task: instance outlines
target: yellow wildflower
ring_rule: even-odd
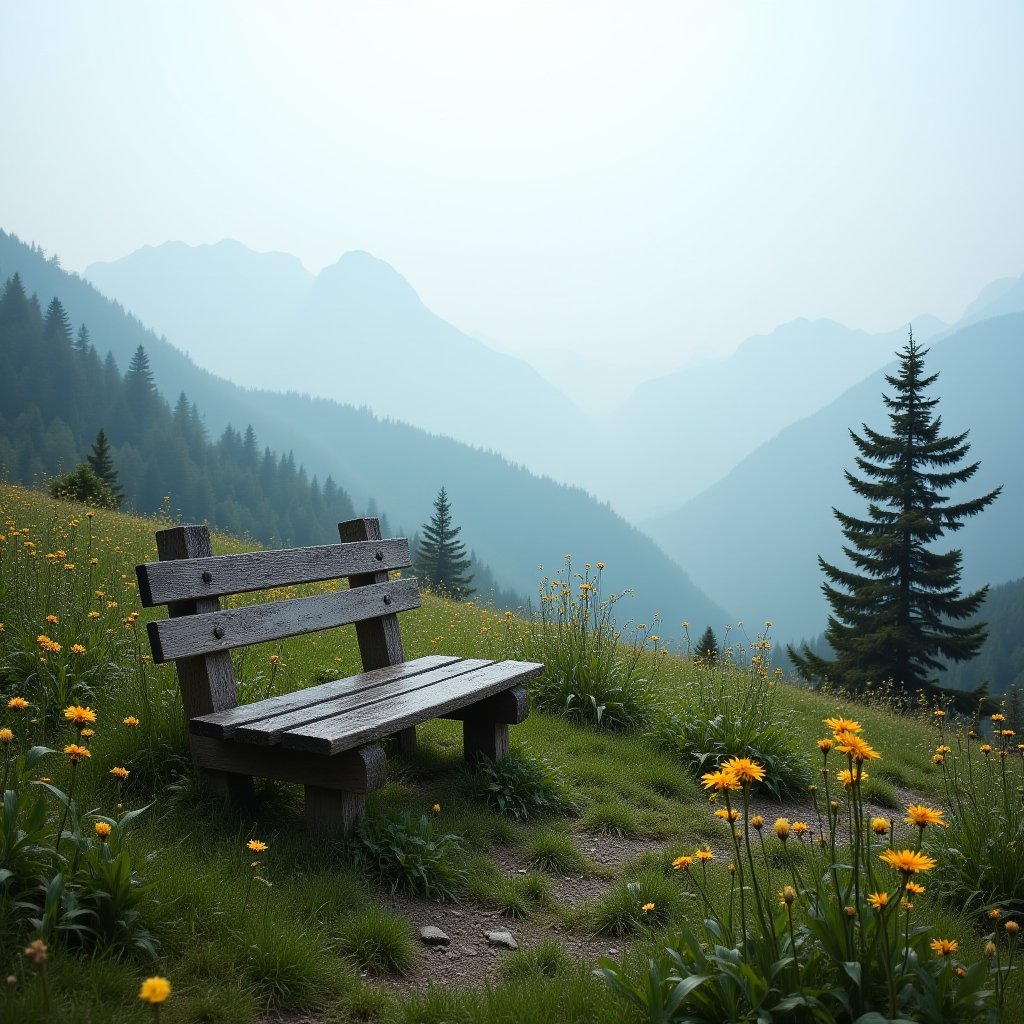
[[[139,999],[154,1006],[161,1004],[170,996],[172,989],[168,979],[159,976],[155,976],[146,979],[142,984],[139,993]]]

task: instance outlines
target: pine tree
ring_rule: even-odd
[[[708,665],[713,665],[717,663],[719,651],[718,648],[718,642],[712,627],[708,626],[702,635],[694,650],[694,658]]]
[[[140,344],[133,353],[126,376],[126,381],[132,386],[148,392],[155,392],[155,382],[149,359],[144,347]]]
[[[107,436],[102,426],[98,432],[95,442],[91,445],[91,453],[87,456],[86,461],[89,467],[96,476],[113,495],[119,505],[124,497],[118,482],[118,473],[114,467]]]
[[[74,347],[75,351],[82,355],[87,354],[91,347],[91,340],[89,332],[86,325],[83,322],[80,327],[74,343]]]
[[[467,557],[464,544],[456,538],[462,529],[452,524],[451,507],[443,485],[433,503],[434,511],[429,522],[422,525],[422,534],[417,547],[416,572],[432,588],[455,600],[463,600],[474,592],[472,575],[467,573],[472,561]]]
[[[862,425],[862,435],[849,431],[859,453],[854,461],[863,476],[844,471],[852,490],[869,503],[865,520],[832,509],[847,543],[843,549],[853,568],[848,570],[817,559],[827,581],[821,585],[832,609],[824,635],[836,657],[830,660],[815,654],[805,645],[800,653],[788,650],[801,675],[809,679],[829,679],[854,691],[889,678],[906,693],[935,690],[933,673],[947,661],[965,661],[975,656],[988,634],[984,622],[956,625],[974,616],[984,600],[988,587],[962,597],[960,589],[962,552],[956,548],[939,554],[928,547],[947,531],[956,531],[995,500],[1002,488],[965,502],[950,505],[947,491],[972,479],[980,463],[962,464],[970,449],[966,433],[943,437],[941,417],[933,412],[939,400],[925,395],[939,375],[924,376],[924,351],[917,346],[911,332],[906,346],[899,351],[900,371],[885,378],[896,394],[883,396],[891,424],[891,437]]]
[[[45,318],[45,334],[48,340],[64,340],[70,345],[72,340],[73,332],[70,318],[59,299],[54,297],[48,307]]]

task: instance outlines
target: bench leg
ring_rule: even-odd
[[[493,761],[502,761],[509,753],[509,724],[475,719],[467,719],[463,721],[464,756],[467,763],[474,764],[481,753]]]
[[[200,768],[198,773],[202,788],[213,798],[233,807],[246,807],[252,805],[255,799],[252,776],[243,774]]]
[[[400,754],[408,756],[412,756],[416,754],[417,750],[417,739],[415,725],[406,729],[399,731],[396,735]]]
[[[305,784],[305,817],[307,830],[310,834],[329,835],[347,832],[351,827],[365,812],[365,794],[345,790],[329,789]]]

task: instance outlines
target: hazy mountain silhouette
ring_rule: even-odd
[[[44,307],[52,296],[59,296],[75,327],[84,321],[100,354],[111,351],[123,372],[138,345],[144,345],[159,389],[173,404],[182,390],[202,410],[210,436],[218,436],[228,424],[254,426],[259,442],[281,452],[291,451],[311,475],[332,476],[360,510],[373,497],[394,528],[410,534],[429,518],[433,499],[442,483],[447,487],[464,540],[493,571],[500,584],[528,594],[535,593],[542,563],[549,574],[561,567],[564,553],[573,553],[577,562],[605,560],[607,585],[616,590],[634,587],[638,600],[620,605],[620,615],[634,615],[649,622],[652,612],[660,611],[666,623],[663,636],[678,636],[680,622],[721,624],[730,621],[729,613],[703,595],[680,567],[665,556],[650,538],[578,488],[564,486],[526,471],[491,453],[375,416],[364,409],[306,396],[242,388],[205,371],[82,278],[66,272],[14,237],[0,231],[0,280],[19,272],[27,292],[37,293]],[[444,381],[430,384],[437,401],[461,401],[459,390]],[[497,377],[481,395],[496,405],[502,404],[502,379]],[[391,360],[381,360],[382,373],[388,371]]]
[[[848,431],[864,424],[886,432],[889,424],[880,396],[889,388],[879,370],[818,412],[789,426],[739,464],[719,482],[672,513],[644,523],[650,534],[718,600],[752,621],[770,617],[777,625],[777,635],[796,639],[821,633],[828,615],[816,555],[842,565],[841,534],[831,508],[857,515],[864,509],[843,478],[843,468],[854,469],[855,450]],[[963,585],[967,590],[1024,575],[1024,548],[1016,540],[1024,510],[1024,461],[1020,456],[1020,439],[1024,434],[1024,405],[1018,396],[1024,365],[1024,313],[1015,313],[980,321],[932,343],[925,370],[942,373],[931,393],[939,398],[944,434],[970,430],[971,458],[982,462],[979,471],[961,493],[965,498],[1004,484],[1000,500],[957,533],[947,534],[938,550],[959,547],[965,552]]]
[[[560,473],[564,460],[550,437],[579,431],[579,414],[564,397],[526,362],[494,351],[427,310],[410,283],[388,264],[364,252],[349,252],[314,277],[293,258],[279,253],[256,254],[235,241],[196,247],[175,243],[144,249],[115,262],[90,265],[85,276],[207,369],[245,386],[295,391],[372,409],[375,413],[501,453],[540,472]]]
[[[827,405],[851,385],[887,362],[898,345],[902,330],[873,335],[831,321],[798,319],[777,328],[772,334],[749,337],[731,357],[688,368],[641,385],[610,417],[610,460],[591,470],[596,492],[610,495],[615,505],[628,515],[637,518],[669,511],[726,475],[740,460],[787,425]],[[922,317],[914,326],[923,341],[944,326],[934,318]]]
[[[700,493],[785,426],[825,406],[853,384],[886,363],[900,343],[903,327],[874,335],[825,320],[797,320],[745,341],[733,355],[673,372],[633,387],[645,374],[620,371],[613,391],[607,369],[559,358],[555,352],[536,358],[541,374],[521,358],[502,354],[440,319],[424,306],[412,286],[388,264],[364,252],[349,253],[314,277],[293,258],[279,253],[258,254],[233,241],[196,248],[173,242],[88,268],[88,277],[212,371],[247,386],[293,390],[369,408],[381,415],[495,451],[538,472],[583,487],[634,520],[668,512]],[[978,311],[993,304],[1012,304],[1013,282],[994,285],[975,302]],[[925,342],[945,326],[931,316],[914,319],[916,334]],[[578,399],[584,379],[602,381],[603,393]],[[444,379],[446,394],[439,395],[433,382]]]

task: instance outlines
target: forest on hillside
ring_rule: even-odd
[[[161,511],[187,522],[206,521],[220,529],[276,546],[328,543],[337,538],[336,523],[358,515],[350,496],[328,475],[322,483],[288,453],[277,454],[268,447],[260,448],[252,425],[240,430],[229,424],[215,441],[208,437],[202,411],[182,391],[173,407],[160,395],[146,350],[139,344],[124,375],[110,352],[101,357],[86,323],[75,328],[59,297],[52,298],[44,311],[36,295],[28,295],[17,272],[7,280],[0,295],[0,478],[29,485],[44,485],[74,468],[89,455],[101,430],[110,443],[110,457],[127,506],[141,512]],[[490,568],[472,558],[476,589],[502,607],[515,607],[523,598],[498,587]],[[386,515],[380,514],[385,535],[392,531]],[[365,514],[379,515],[372,498]]]

